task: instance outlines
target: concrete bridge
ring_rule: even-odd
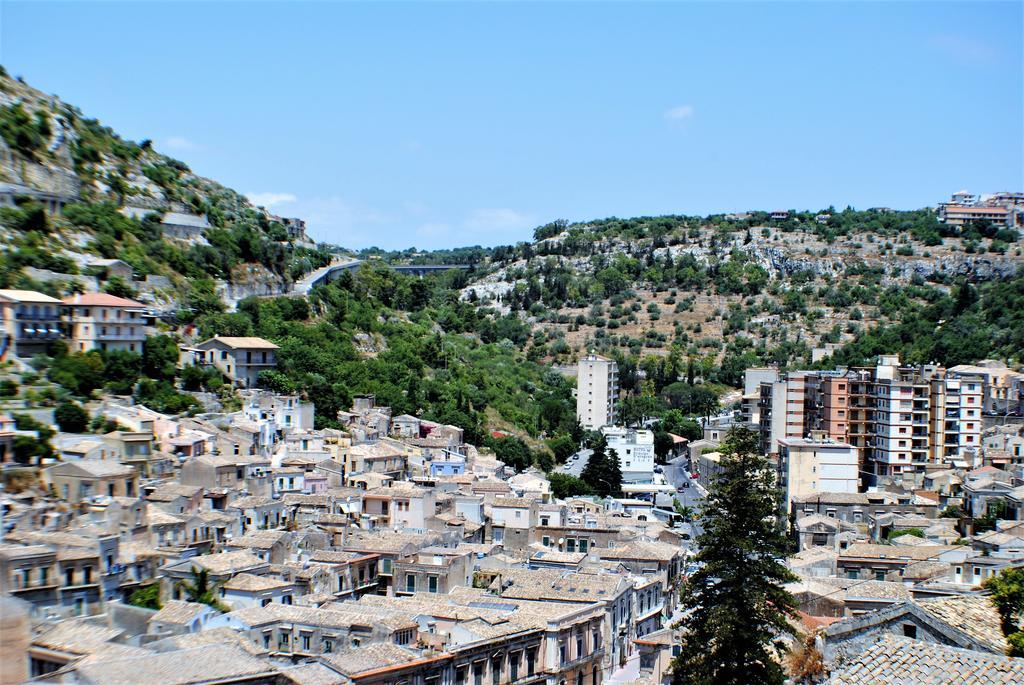
[[[366,260],[354,259],[339,259],[326,266],[309,273],[299,281],[295,283],[294,292],[307,296],[315,286],[334,280],[342,271],[354,271],[364,264]],[[433,273],[456,269],[461,270],[469,270],[471,265],[386,265],[396,271],[421,277]]]

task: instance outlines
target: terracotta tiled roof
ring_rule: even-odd
[[[130,299],[119,297],[105,293],[81,293],[67,297],[63,299],[63,304],[68,305],[95,306],[128,307],[126,308],[145,308],[145,305],[136,301]]]
[[[1000,627],[1000,617],[995,606],[987,596],[971,595],[964,595],[922,600],[918,602],[920,608],[945,623],[965,633],[979,642],[1000,653],[1005,651],[1007,644]]]
[[[828,681],[829,685],[946,685],[953,682],[962,685],[1009,685],[1024,682],[1024,659],[1020,659],[943,646],[899,637],[886,633],[875,644],[860,652],[849,662],[833,673]]]

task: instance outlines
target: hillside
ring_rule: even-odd
[[[327,263],[335,255],[310,243],[298,223],[272,216],[231,189],[193,173],[184,163],[155,151],[149,141],[130,142],[68,105],[0,72],[0,276],[0,287],[38,290],[54,296],[98,289],[143,300],[164,313],[157,335],[147,338],[143,355],[125,351],[70,352],[62,342],[31,360],[31,368],[3,363],[6,399],[31,411],[91,402],[110,395],[130,395],[153,409],[173,414],[237,409],[237,392],[216,375],[195,368],[175,369],[180,342],[218,335],[259,335],[279,345],[278,367],[261,379],[266,388],[299,393],[315,402],[317,426],[333,426],[339,409],[348,409],[355,394],[372,393],[397,414],[408,413],[461,426],[473,444],[492,444],[508,463],[524,466],[534,460],[550,468],[551,452],[537,450],[543,437],[576,435],[570,384],[562,375],[525,359],[520,349],[529,337],[529,327],[515,317],[488,316],[457,297],[466,275],[457,271],[419,279],[371,263],[301,298],[288,295],[297,277]],[[527,440],[492,441],[490,429],[507,430]],[[115,269],[110,260],[125,261],[130,270]],[[36,425],[20,414],[19,425]]]
[[[330,260],[298,231],[289,231],[284,221],[253,205],[239,193],[193,173],[185,163],[155,151],[150,141],[129,142],[74,107],[12,78],[0,69],[0,174],[5,204],[19,204],[0,213],[0,235],[5,251],[0,286],[42,289],[55,295],[89,286],[96,276],[104,277],[103,259],[121,259],[131,267],[136,282],[128,287],[148,301],[165,308],[175,308],[179,299],[194,305],[216,291],[230,300],[249,292],[284,293],[294,278]],[[62,213],[43,213],[42,205],[63,205]]]
[[[533,242],[491,250],[474,280],[463,289],[462,297],[482,308],[517,315],[533,327],[532,359],[566,363],[588,348],[635,357],[675,354],[697,367],[696,374],[736,386],[745,364],[771,362],[789,366],[810,365],[815,347],[825,353],[851,343],[870,329],[898,324],[915,311],[948,293],[961,279],[978,285],[1011,278],[1021,273],[1022,247],[1018,232],[977,225],[960,232],[938,222],[933,210],[827,210],[816,212],[788,212],[787,218],[772,219],[768,213],[702,217],[668,216],[568,224],[562,221],[538,228]]]

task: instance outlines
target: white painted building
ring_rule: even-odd
[[[828,438],[824,433],[815,431],[810,438],[781,438],[778,443],[778,477],[784,500],[784,511],[789,512],[794,498],[823,493],[857,493],[859,484],[858,451],[854,446]]]
[[[592,353],[579,360],[577,378],[577,418],[585,430],[596,430],[607,425],[613,425],[616,419],[619,388],[617,364],[614,360]]]
[[[611,426],[601,428],[602,435],[606,438],[608,449],[618,457],[623,483],[653,483],[655,460],[654,436],[652,431],[644,429],[635,429]]]

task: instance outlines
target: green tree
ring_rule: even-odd
[[[498,459],[518,472],[528,468],[533,462],[533,456],[528,445],[522,439],[515,437],[504,437],[491,440],[491,445]]]
[[[670,409],[663,414],[659,423],[659,428],[664,431],[670,433],[686,438],[690,441],[700,440],[703,436],[703,429],[700,424],[696,421],[687,417],[682,411],[674,409]]]
[[[563,435],[553,437],[547,441],[547,445],[553,454],[556,462],[563,465],[576,451],[576,443],[571,436]]]
[[[796,578],[779,560],[785,557],[787,545],[776,519],[777,497],[774,474],[767,460],[758,454],[756,434],[746,429],[734,429],[722,444],[722,474],[712,483],[703,511],[703,531],[699,538],[698,570],[690,576],[683,590],[682,606],[685,611],[681,651],[673,666],[673,685],[748,685],[752,683],[783,684],[786,675],[776,657],[785,645],[780,636],[794,631],[789,619],[796,615],[795,600],[783,586]]]
[[[1005,568],[999,575],[990,577],[982,586],[990,592],[990,599],[995,605],[1000,615],[1002,632],[1006,636],[1009,646],[1008,652],[1009,656],[1019,657],[1024,656],[1024,633],[1021,629],[1021,619],[1024,614],[1024,568]]]
[[[176,366],[179,358],[179,350],[177,342],[173,337],[166,335],[147,336],[144,346],[142,358],[142,370],[144,375],[149,378],[161,380],[170,380],[174,378]]]
[[[557,473],[548,473],[548,479],[551,486],[553,498],[562,499],[593,494],[593,490],[582,479],[569,474]]]
[[[70,401],[64,401],[57,406],[54,412],[54,418],[62,432],[79,433],[85,432],[88,428],[89,422],[89,414],[82,406]]]
[[[622,476],[617,456],[614,452],[609,453],[605,439],[602,435],[592,445],[592,453],[581,474],[582,479],[599,497],[621,497]]]
[[[144,608],[158,610],[162,606],[159,600],[159,583],[151,583],[132,592],[128,600],[129,604]]]
[[[106,280],[102,288],[103,292],[119,297],[126,298],[132,298],[136,296],[135,290],[120,276],[115,275]]]
[[[197,570],[193,568],[191,572],[191,579],[179,581],[176,586],[184,593],[187,601],[205,604],[219,611],[226,611],[227,609],[219,600],[216,595],[217,585],[210,583],[208,571],[204,569]]]

